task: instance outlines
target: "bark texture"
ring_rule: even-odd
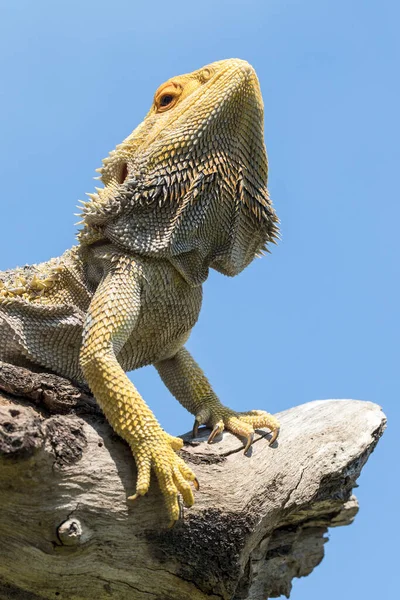
[[[280,413],[281,433],[273,448],[268,445],[268,434],[261,432],[248,457],[243,455],[241,441],[227,433],[211,446],[205,443],[208,431],[202,430],[200,439],[188,440],[181,455],[193,466],[201,485],[194,508],[184,511],[184,518],[173,530],[165,530],[167,518],[157,484],[153,482],[149,495],[132,504],[125,499],[135,488],[136,469],[129,448],[112,432],[89,392],[60,377],[0,363],[0,600],[44,600],[262,600],[290,594],[292,578],[308,575],[323,558],[326,528],[350,524],[357,512],[357,501],[351,493],[362,468],[385,428],[385,417],[377,404],[354,400],[328,400],[311,402]]]

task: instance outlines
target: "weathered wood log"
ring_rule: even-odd
[[[327,528],[351,523],[357,511],[357,501],[351,493],[357,478],[384,429],[386,419],[377,404],[353,400],[332,400],[311,402],[278,414],[282,425],[280,437],[271,448],[268,444],[268,434],[261,431],[249,457],[243,455],[241,442],[229,434],[210,446],[205,443],[207,433],[203,430],[201,438],[192,441],[188,435],[182,455],[195,469],[202,487],[197,494],[195,507],[184,511],[184,518],[171,530],[165,529],[167,517],[157,485],[154,481],[149,494],[133,504],[126,498],[135,488],[135,466],[128,446],[114,434],[88,392],[55,375],[33,373],[25,369],[0,363],[0,532],[0,600],[111,600],[237,600],[241,599],[262,600],[290,593],[292,578],[309,574],[322,559]]]

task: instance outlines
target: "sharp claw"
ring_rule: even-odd
[[[170,529],[172,529],[175,525],[177,522],[177,520],[173,520],[169,521],[167,528]]]
[[[272,431],[272,436],[269,442],[269,446],[270,446],[275,442],[278,437],[280,431],[279,427]]]
[[[196,477],[193,481],[193,484],[197,492],[200,488],[200,486],[198,481]]]
[[[195,438],[199,435],[198,434],[199,422],[195,419],[192,431],[192,437]]]
[[[127,498],[127,500],[131,501],[135,501],[137,499],[141,497],[141,494],[135,493],[137,494],[132,495]]]
[[[214,427],[208,439],[207,443],[210,444],[211,444],[218,433],[220,433],[221,429],[220,430],[220,425],[217,423]]]
[[[248,451],[252,444],[254,439],[254,432],[253,432],[248,436],[247,441],[244,450],[244,455]]]

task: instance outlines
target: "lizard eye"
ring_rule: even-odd
[[[154,101],[156,110],[158,113],[166,111],[172,108],[176,103],[178,99],[182,92],[182,88],[179,84],[172,82],[167,82],[166,84],[162,85],[156,93]]]
[[[168,106],[174,99],[174,97],[170,94],[166,94],[162,96],[159,101],[159,106],[162,107]]]

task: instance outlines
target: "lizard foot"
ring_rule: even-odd
[[[223,406],[213,409],[207,406],[196,415],[193,430],[193,437],[197,437],[199,425],[204,424],[212,428],[212,431],[208,439],[208,443],[212,443],[216,436],[224,431],[225,429],[240,437],[244,437],[246,441],[244,449],[245,454],[253,443],[255,429],[267,427],[271,430],[272,436],[269,445],[273,444],[277,438],[279,433],[279,422],[275,417],[265,411],[258,410],[254,410],[246,412],[236,412],[228,408]]]
[[[160,429],[155,435],[147,437],[139,443],[135,443],[131,445],[138,471],[137,478],[136,493],[128,498],[128,500],[135,500],[139,497],[145,495],[149,489],[151,470],[155,472],[165,501],[170,519],[171,528],[180,517],[179,495],[182,496],[184,504],[189,507],[194,504],[194,495],[189,482],[193,482],[195,489],[200,489],[195,474],[175,452],[183,447],[183,441],[179,438],[172,436]]]

